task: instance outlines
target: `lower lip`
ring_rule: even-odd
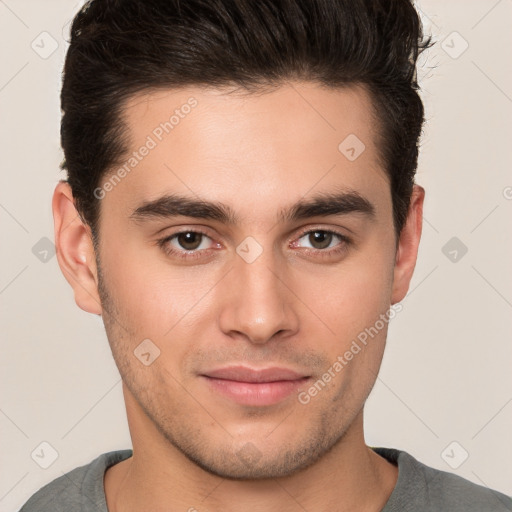
[[[295,392],[310,379],[306,377],[298,380],[257,383],[233,381],[202,376],[214,390],[240,404],[254,406],[266,406],[278,403],[288,397]]]

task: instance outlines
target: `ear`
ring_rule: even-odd
[[[91,230],[87,225],[83,223],[75,207],[71,188],[67,182],[61,180],[55,188],[52,203],[56,252],[59,265],[64,276],[73,289],[76,304],[83,310],[90,313],[101,315],[102,309],[97,287],[97,270]]]
[[[416,263],[418,250],[422,231],[423,215],[423,207],[425,191],[420,185],[414,185],[407,217],[405,224],[400,235],[395,262],[392,293],[391,300],[391,305],[400,302],[406,296]]]

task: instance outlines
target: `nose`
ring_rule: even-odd
[[[255,344],[264,344],[272,339],[289,336],[297,332],[299,324],[294,295],[287,286],[282,266],[278,267],[269,251],[264,251],[256,260],[250,263],[241,258],[236,257],[233,268],[226,277],[229,281],[223,289],[222,309],[219,318],[220,329],[227,335],[234,337],[243,337]]]

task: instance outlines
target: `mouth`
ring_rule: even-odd
[[[219,394],[239,404],[253,406],[265,406],[277,404],[288,397],[306,383],[311,377],[290,369],[277,367],[254,369],[242,366],[232,366],[208,371],[200,375],[214,394]]]

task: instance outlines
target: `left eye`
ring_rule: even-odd
[[[333,232],[324,230],[315,230],[304,234],[298,241],[305,240],[305,243],[309,243],[311,248],[320,250],[325,249],[336,246],[339,242],[344,240],[343,236]]]
[[[179,233],[174,235],[168,239],[168,243],[175,248],[182,250],[192,251],[196,250],[207,249],[211,240],[209,237],[202,233],[198,232],[190,231]]]

